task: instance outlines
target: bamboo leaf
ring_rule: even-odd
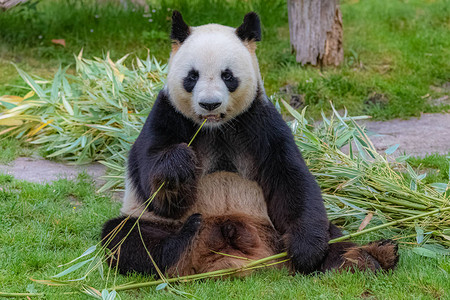
[[[421,228],[417,226],[415,228],[417,234],[416,237],[417,244],[419,244],[419,245],[423,242],[424,236],[424,230]]]
[[[166,288],[168,285],[169,284],[165,282],[160,284],[156,287],[156,291],[162,290]]]
[[[58,266],[59,267],[65,266],[71,264],[79,259],[84,257],[94,252],[97,248],[95,245],[90,247],[78,257],[74,259],[69,262]]]
[[[65,281],[57,280],[39,280],[31,278],[29,279],[32,280],[32,281],[41,284],[51,286],[66,286],[70,285],[70,283]]]
[[[427,244],[422,246],[425,248],[434,252],[439,255],[450,255],[450,249],[445,248],[444,246],[437,244]]]
[[[46,96],[46,94],[42,88],[27,74],[19,68],[14,64],[12,63],[22,78],[33,90],[40,98],[45,98]]]
[[[4,95],[0,97],[0,101],[9,103],[14,104],[18,104],[24,100],[24,98],[19,96],[9,95]]]
[[[423,247],[417,247],[412,249],[413,252],[421,256],[429,257],[432,258],[436,258],[437,256],[437,255],[434,251],[427,249]]]
[[[437,190],[440,193],[444,193],[449,189],[449,185],[446,183],[433,183],[431,184],[430,185],[430,186]]]
[[[50,120],[42,124],[35,129],[29,132],[28,135],[29,136],[33,136],[37,133],[42,129],[53,122],[55,120],[51,119],[53,120]]]
[[[10,109],[17,107],[17,105],[12,103],[1,101],[0,100],[0,105],[4,106],[5,108],[9,110]]]
[[[286,101],[282,100],[281,101],[286,109],[287,109],[292,116],[300,122],[302,123],[304,119],[303,118],[298,112],[289,105]]]
[[[339,120],[343,126],[348,127],[347,123],[342,119],[340,115],[336,110],[334,107],[334,106],[330,100],[330,104],[334,114]]]
[[[0,126],[21,126],[23,123],[23,121],[19,119],[10,118],[8,119],[0,119]]]
[[[61,71],[62,73],[61,65],[60,65],[57,72],[54,77],[51,89],[50,98],[50,100],[55,103],[58,97],[59,87],[61,83]]]
[[[100,259],[102,258],[99,258],[100,262],[98,265],[98,268],[97,269],[99,273],[100,277],[103,281],[104,277],[103,261]]]
[[[385,150],[385,153],[389,155],[393,154],[398,148],[400,145],[398,144],[396,144],[390,147]]]
[[[114,300],[116,298],[117,294],[117,292],[115,291],[111,291],[109,295],[107,300]]]
[[[74,142],[73,142],[71,146],[64,148],[60,150],[54,152],[46,156],[49,157],[53,157],[64,154],[69,152],[73,149],[77,147],[81,142],[81,138],[79,138]]]
[[[65,108],[69,114],[69,115],[73,116],[74,114],[74,112],[72,108],[69,103],[68,103],[64,94],[63,94],[61,98],[64,106]]]
[[[350,130],[344,133],[345,134],[340,135],[336,141],[336,146],[337,148],[341,148],[342,147],[350,142],[350,140],[354,134],[354,131],[352,130]]]
[[[30,91],[24,96],[23,100],[29,99],[30,98],[35,95],[35,92],[34,91]]]
[[[89,262],[90,262],[95,258],[90,258],[90,259],[83,261],[80,262],[59,273],[57,275],[51,276],[54,278],[58,278],[64,276],[73,272],[79,269],[85,265]]]
[[[84,285],[82,287],[82,292],[89,296],[93,297],[97,299],[103,299],[102,297],[102,293],[101,293],[96,289],[90,286]]]
[[[113,127],[104,125],[100,125],[86,124],[86,126],[98,129],[104,131],[119,133],[122,133],[122,130],[118,128]]]
[[[117,60],[115,64],[118,65],[122,65],[124,61],[128,58],[130,54],[127,54],[125,55],[121,58],[118,60]]]
[[[401,155],[403,156],[399,156],[395,158],[395,161],[401,163],[407,161],[410,157],[410,155]]]

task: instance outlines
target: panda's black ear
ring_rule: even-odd
[[[236,30],[236,33],[239,38],[243,41],[260,41],[261,39],[261,28],[259,16],[254,12],[250,12],[245,15],[243,22]]]
[[[172,21],[171,36],[170,34],[171,39],[175,42],[183,43],[190,34],[190,30],[189,26],[185,23],[180,12],[175,10],[174,9],[172,16]]]

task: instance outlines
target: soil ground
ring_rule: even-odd
[[[101,178],[101,176],[105,175],[106,167],[98,163],[78,166],[79,165],[70,165],[34,157],[20,157],[6,165],[0,165],[0,173],[12,174],[17,179],[40,183],[51,182],[60,179],[60,178],[75,179],[78,174],[85,171],[88,174],[93,177],[97,185],[101,185],[105,183]]]
[[[407,120],[397,119],[386,121],[371,121],[364,123],[369,132],[378,134],[370,137],[378,151],[384,151],[389,147],[399,143],[397,153],[405,153],[410,155],[423,157],[428,154],[437,153],[444,156],[450,152],[450,114],[422,114],[420,118],[412,118]]]
[[[428,154],[437,153],[444,155],[450,153],[450,114],[422,114],[421,118],[413,118],[406,120],[396,119],[389,121],[367,121],[364,124],[368,130],[376,135],[372,136],[372,140],[378,151],[384,151],[389,147],[396,144],[400,145],[396,153],[405,153],[414,156],[424,156]],[[101,178],[105,173],[106,168],[102,165],[97,163],[83,166],[76,166],[59,163],[43,159],[37,158],[21,157],[6,165],[0,165],[0,173],[6,173],[11,174],[18,179],[41,183],[46,182],[50,182],[60,178],[66,178],[71,179],[75,178],[77,174],[84,171],[91,175],[99,186],[104,183]]]

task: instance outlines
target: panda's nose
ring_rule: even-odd
[[[213,101],[203,101],[198,104],[203,108],[209,111],[212,111],[217,108],[221,106],[221,102]]]

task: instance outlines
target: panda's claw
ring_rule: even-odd
[[[186,221],[180,231],[180,236],[191,236],[195,235],[198,231],[202,223],[203,218],[201,214],[197,213],[192,215],[186,220]]]

